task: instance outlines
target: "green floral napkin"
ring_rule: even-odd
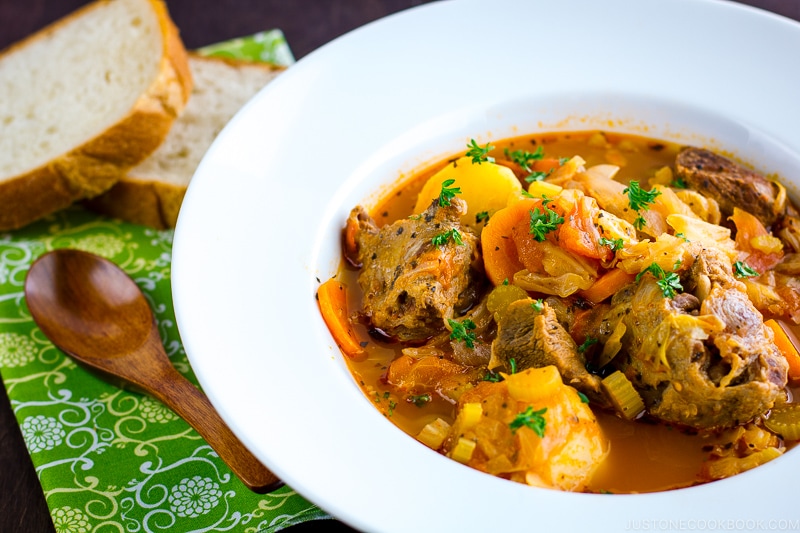
[[[95,253],[116,262],[136,281],[150,301],[165,347],[175,367],[197,384],[180,341],[175,322],[170,286],[172,231],[159,231],[102,217],[75,206],[15,232],[0,236],[0,372],[58,532],[234,531],[239,532],[276,531],[307,520],[331,518],[286,486],[264,496],[250,492],[191,427],[161,403],[147,396],[122,390],[91,375],[52,345],[33,322],[24,299],[24,279],[31,264],[39,255],[57,248],[76,248]],[[243,44],[262,61],[291,57],[280,33],[273,32],[271,40],[238,39],[232,47],[215,47],[239,53]],[[282,49],[281,56],[261,55],[266,49]]]

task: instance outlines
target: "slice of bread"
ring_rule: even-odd
[[[152,153],[164,140],[175,118],[185,106],[192,84],[186,52],[162,0],[96,0],[0,53],[0,194],[0,230],[16,229],[83,198],[94,196],[107,190],[131,168]]]
[[[193,175],[203,156],[217,135],[238,110],[265,85],[285,69],[271,64],[202,56],[190,52],[189,62],[195,84],[190,100],[181,116],[175,122],[164,143],[148,158],[134,168],[107,192],[87,202],[90,208],[107,215],[160,229],[174,228],[182,200]]]

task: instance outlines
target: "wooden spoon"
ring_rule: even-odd
[[[281,481],[261,464],[224,423],[206,396],[187,380],[172,366],[164,349],[151,308],[136,284],[114,263],[92,254],[74,249],[59,249],[43,255],[34,262],[25,279],[25,293],[28,307],[35,322],[46,336],[59,348],[77,361],[115,381],[121,380],[151,395],[169,407],[191,425],[207,442],[248,488],[258,493],[266,493],[282,485]]]

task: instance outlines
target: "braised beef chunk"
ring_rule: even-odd
[[[778,186],[761,175],[709,150],[690,147],[682,149],[676,159],[676,173],[686,182],[689,187],[716,200],[724,217],[731,215],[735,206],[749,212],[761,220],[764,225],[769,227],[776,221],[785,209],[784,203],[780,198]]]
[[[620,317],[627,329],[622,339],[622,351],[610,364],[624,372],[642,394],[650,414],[666,421],[698,428],[732,427],[752,420],[770,409],[787,382],[787,363],[767,334],[762,317],[749,300],[741,284],[733,277],[730,261],[727,256],[715,249],[702,249],[698,244],[694,262],[682,283],[694,295],[680,295],[675,299],[665,298],[654,277],[645,276],[613,297],[609,317]]]
[[[531,305],[534,301],[530,299],[523,299],[510,304],[499,322],[497,336],[492,344],[492,364],[502,365],[504,372],[512,372],[510,360],[513,360],[517,371],[553,365],[557,367],[565,384],[571,385],[588,396],[596,403],[605,405],[606,401],[601,392],[599,377],[588,372],[585,367],[586,361],[571,336],[558,321],[555,311],[547,303],[543,303],[540,312]]]
[[[469,309],[479,299],[482,274],[482,264],[478,238],[467,228],[460,225],[460,217],[466,210],[466,202],[455,197],[449,206],[440,207],[436,200],[421,216],[403,219],[379,229],[362,207],[352,209],[348,222],[348,233],[353,235],[356,246],[356,262],[363,265],[359,277],[359,283],[364,295],[363,313],[373,326],[391,337],[401,341],[416,342],[422,341],[444,330],[446,319],[455,317]]]

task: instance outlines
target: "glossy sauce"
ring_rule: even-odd
[[[612,414],[595,409],[600,424],[610,443],[609,455],[596,473],[589,487],[589,491],[621,493],[662,491],[696,484],[703,462],[708,459],[710,446],[725,439],[725,435],[702,435],[660,423],[644,421],[628,422]],[[534,151],[539,144],[543,145],[546,157],[568,158],[578,154],[586,161],[586,167],[607,162],[622,167],[615,179],[624,183],[634,178],[648,188],[647,181],[658,169],[673,164],[679,145],[634,136],[581,132],[515,138],[496,143],[492,155],[502,159],[504,149]],[[415,435],[427,424],[439,417],[453,423],[456,406],[433,394],[431,401],[419,407],[406,398],[398,396],[382,379],[391,361],[401,354],[399,345],[387,344],[370,337],[365,326],[355,325],[359,339],[368,340],[365,357],[360,361],[348,360],[352,374],[366,395],[389,420],[410,435]],[[444,161],[421,172],[401,185],[372,210],[371,214],[378,224],[388,224],[411,213],[418,192],[427,179],[444,165]],[[352,314],[360,308],[360,290],[357,283],[358,271],[345,265],[337,278],[348,288],[349,309]]]

